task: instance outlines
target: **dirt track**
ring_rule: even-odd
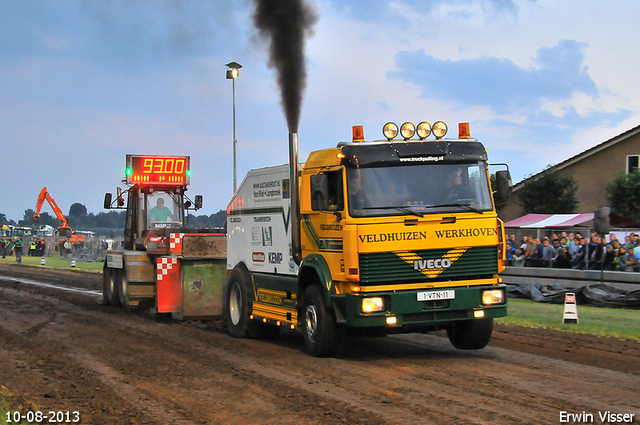
[[[601,423],[597,412],[634,413],[634,423],[640,423],[639,381],[640,369],[640,343],[499,325],[488,348],[470,352],[455,350],[442,335],[410,335],[352,339],[343,358],[316,359],[305,354],[301,337],[288,333],[272,341],[234,339],[225,334],[219,322],[158,323],[145,312],[131,314],[97,304],[94,297],[19,284],[0,277],[0,384],[15,408],[20,405],[43,411],[79,411],[83,424],[419,424],[560,424],[560,411],[594,414],[594,423]],[[100,290],[101,275],[0,264],[0,274]]]

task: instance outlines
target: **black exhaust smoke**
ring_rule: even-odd
[[[304,46],[305,38],[313,34],[313,27],[318,20],[318,16],[304,0],[254,0],[256,7],[253,17],[254,23],[260,32],[261,36],[270,40],[268,67],[276,68],[278,84],[281,92],[281,102],[288,125],[289,135],[289,146],[291,197],[292,256],[296,264],[300,264],[302,259],[300,237],[299,193],[298,180],[298,137],[297,133],[300,117],[303,93],[306,86],[306,71],[304,57]]]
[[[270,39],[269,58],[268,66],[276,69],[278,85],[281,91],[282,104],[290,133],[297,133],[300,117],[303,93],[306,86],[306,71],[304,59],[304,45],[305,39],[313,34],[313,26],[318,22],[318,14],[303,0],[254,0],[256,7],[253,17],[254,23],[260,32],[261,36]]]

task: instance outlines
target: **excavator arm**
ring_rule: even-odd
[[[45,200],[47,200],[57,217],[61,222],[61,227],[68,228],[67,220],[55,201],[48,192],[45,186],[40,193],[37,201],[35,213],[33,217],[35,221],[38,221],[39,215],[43,204]]]

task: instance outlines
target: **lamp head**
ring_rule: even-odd
[[[242,65],[236,62],[231,62],[225,65],[229,68],[226,73],[226,78],[229,79],[234,79],[238,77],[239,75],[239,69],[242,68]]]

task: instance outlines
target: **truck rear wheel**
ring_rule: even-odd
[[[225,288],[223,302],[224,300],[224,315],[226,322],[228,331],[230,335],[237,338],[248,337],[254,337],[255,333],[251,321],[249,317],[251,308],[250,296],[250,289],[247,275],[241,271],[236,269],[231,274],[228,282]]]
[[[447,334],[450,341],[455,348],[466,350],[482,349],[488,344],[491,338],[493,326],[493,318],[486,318],[484,319],[479,319],[457,322],[451,325],[447,330]]]
[[[306,349],[309,354],[316,357],[329,355],[334,353],[337,347],[337,338],[338,334],[332,312],[327,310],[322,291],[319,287],[314,285],[307,288],[303,297],[302,317],[303,321],[303,337]]]

